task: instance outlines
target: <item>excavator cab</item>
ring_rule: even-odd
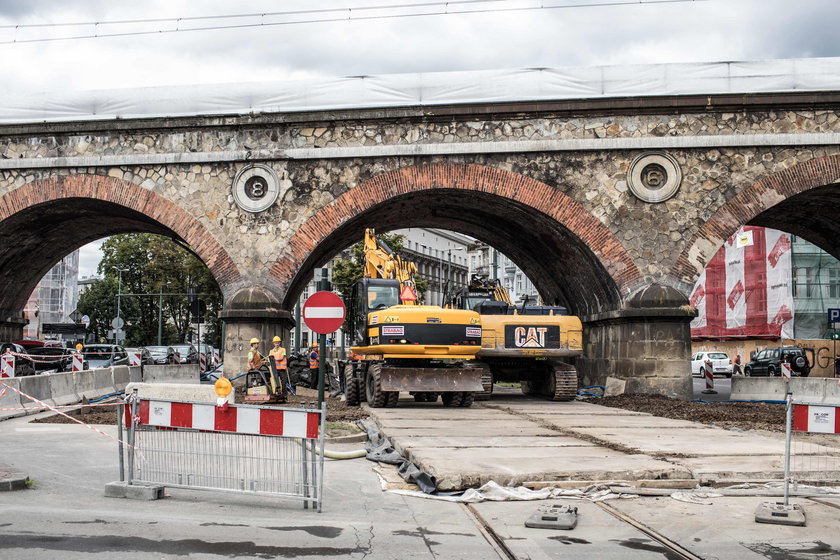
[[[380,311],[400,304],[399,296],[400,288],[399,283],[396,279],[361,278],[354,286],[351,298],[349,311],[352,322],[352,337],[354,345],[369,345],[367,325],[368,314],[375,311]]]

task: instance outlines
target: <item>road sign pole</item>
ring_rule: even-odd
[[[319,337],[319,368],[318,391],[318,409],[322,408],[322,404],[324,400],[326,368],[326,333],[321,333]],[[319,291],[329,291],[329,282],[327,278],[327,274],[328,272],[326,268],[322,268],[322,275],[319,284]]]

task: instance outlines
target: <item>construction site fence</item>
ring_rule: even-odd
[[[128,484],[149,485],[269,496],[302,500],[305,509],[311,506],[321,512],[323,488],[323,463],[326,411],[326,403],[319,409],[313,407],[289,408],[242,405],[219,406],[211,404],[140,398],[133,394],[128,396],[118,412],[120,480]]]

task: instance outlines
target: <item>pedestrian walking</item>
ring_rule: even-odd
[[[733,375],[742,375],[741,361],[741,357],[738,353],[735,358],[733,366]]]

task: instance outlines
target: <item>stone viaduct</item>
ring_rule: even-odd
[[[627,379],[630,390],[689,396],[690,290],[708,260],[727,237],[743,224],[769,226],[799,235],[840,258],[837,222],[840,194],[840,93],[832,92],[739,95],[696,95],[370,109],[207,117],[160,118],[0,125],[0,340],[21,335],[23,305],[40,277],[64,255],[93,240],[121,232],[152,232],[185,242],[208,265],[225,295],[226,363],[241,368],[246,339],[291,327],[290,311],[315,268],[361,238],[364,228],[433,227],[458,231],[485,241],[511,257],[532,278],[546,301],[565,304],[585,322],[585,356],[576,363],[585,383],[603,382],[608,374]]]

